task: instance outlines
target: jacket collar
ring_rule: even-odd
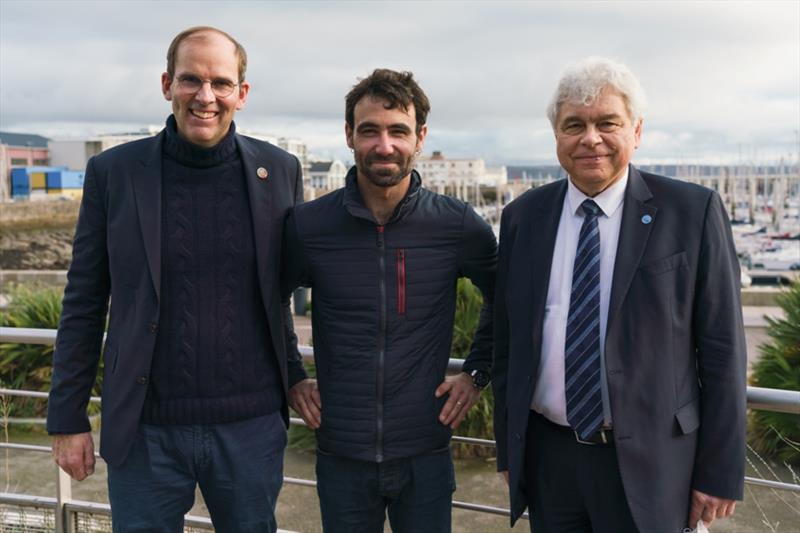
[[[357,168],[355,165],[350,168],[346,177],[343,199],[343,204],[346,209],[352,216],[364,219],[377,224],[372,214],[366,206],[357,184]],[[416,170],[412,170],[411,175],[411,182],[406,194],[396,207],[387,224],[393,223],[402,219],[412,210],[416,203],[421,189],[421,178],[419,174]]]

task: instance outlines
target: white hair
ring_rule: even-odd
[[[634,124],[643,117],[647,102],[644,91],[638,80],[626,65],[606,58],[592,56],[581,60],[568,66],[562,75],[556,89],[546,110],[547,116],[554,130],[556,129],[556,122],[561,105],[565,102],[569,102],[590,105],[604,88],[612,88],[621,94],[625,102],[631,120]]]

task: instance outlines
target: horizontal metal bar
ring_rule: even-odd
[[[800,492],[800,484],[794,484],[764,479],[745,476],[744,481],[748,484],[759,486],[762,486],[774,489],[795,492]]]
[[[55,509],[56,505],[56,498],[13,493],[0,492],[0,504],[12,505],[22,507],[32,507],[50,509]]]
[[[316,487],[317,483],[313,480],[309,480],[301,478],[285,477],[283,479],[284,483],[295,485],[311,487]]]
[[[510,510],[508,509],[490,506],[458,501],[454,500],[451,505],[456,508],[503,516],[510,517]],[[529,512],[525,512],[519,517],[529,521]]]
[[[783,390],[748,386],[747,391],[747,395],[748,407],[752,409],[800,415],[800,391]]]
[[[63,505],[68,513],[83,513],[94,514],[111,517],[111,509],[109,504],[97,502],[93,502],[78,500],[71,500]],[[208,530],[213,530],[212,523],[210,518],[193,515],[185,515],[184,519],[186,527],[193,527]]]
[[[800,391],[792,391],[754,387],[747,387],[747,394],[748,406],[752,409],[763,410],[793,414],[800,414]],[[0,342],[5,343],[54,344],[57,331],[52,329],[0,327]],[[450,358],[448,364],[448,373],[459,373],[463,364],[463,359]],[[20,394],[20,391],[11,392],[7,389],[0,389],[0,394],[19,396],[42,397],[47,397],[47,393],[40,392]],[[313,362],[313,346],[298,346],[299,351],[306,362]],[[92,397],[91,401],[100,402],[100,398]]]
[[[468,437],[458,436],[454,436],[450,439],[454,442],[468,444],[484,446],[491,447],[495,447],[495,441],[493,440],[484,439]]]
[[[6,396],[23,397],[45,399],[49,398],[49,393],[40,391],[34,391],[0,388],[0,396]],[[89,398],[91,403],[101,403],[101,397],[93,396]]]
[[[52,451],[51,447],[47,446],[34,445],[24,444],[5,442],[0,442],[0,449],[6,449],[24,451],[30,451],[42,453],[51,453]]]

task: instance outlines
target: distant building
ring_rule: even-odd
[[[422,156],[417,159],[416,168],[420,173],[426,186],[432,188],[436,187],[471,186],[499,186],[505,184],[507,180],[506,166],[496,167],[487,167],[483,159],[477,158],[448,158],[440,151],[434,151],[431,156]]]
[[[11,169],[16,168],[50,165],[50,153],[48,147],[48,138],[39,135],[0,132],[0,202],[9,199],[11,190]]]
[[[344,163],[338,160],[332,161],[311,161],[308,173],[310,185],[313,189],[329,191],[343,187],[344,185],[347,168]]]
[[[164,128],[161,126],[148,126],[138,131],[117,133],[101,134],[83,139],[65,139],[53,140],[48,143],[51,155],[51,164],[55,166],[61,166],[76,170],[83,170],[91,157],[101,152],[118,145],[157,135]],[[305,173],[308,169],[307,147],[302,141],[259,133],[239,130],[241,134],[265,141],[280,147],[298,157]]]

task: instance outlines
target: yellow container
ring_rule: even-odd
[[[68,188],[64,189],[49,189],[47,192],[48,195],[60,196],[72,199],[76,199],[80,200],[82,198],[82,194],[83,190],[79,188]]]
[[[30,183],[31,189],[46,189],[46,173],[42,172],[34,172],[29,174],[30,179]]]

